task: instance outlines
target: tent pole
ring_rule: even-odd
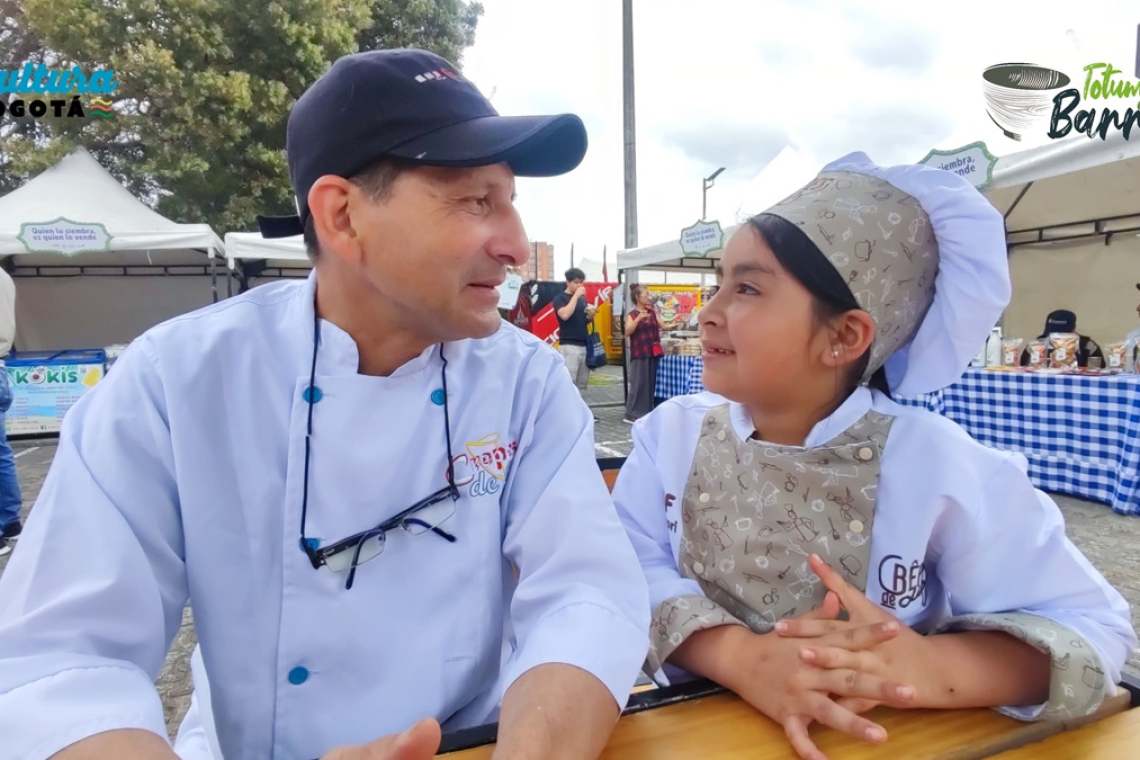
[[[213,294],[213,303],[217,303],[218,299],[217,279],[216,260],[213,249],[211,247],[209,254],[211,265],[212,288]]]

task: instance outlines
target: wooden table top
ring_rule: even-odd
[[[1020,748],[1002,753],[997,756],[1000,760],[1118,760],[1140,756],[1140,707],[1104,719],[1092,724],[1054,735],[1042,741],[1026,745]]]
[[[605,760],[632,759],[647,760],[797,760],[782,728],[733,694],[723,693],[623,716],[601,758]],[[825,727],[813,727],[812,734],[818,746],[831,760],[855,760],[892,758],[962,760],[990,757],[1007,750],[1041,740],[1089,720],[1085,719],[1062,724],[1022,723],[987,709],[945,711],[877,709],[868,715],[886,729],[890,739],[883,745],[875,746]],[[1140,746],[1140,709],[1136,709],[1117,731],[1121,742],[1130,741],[1133,747]],[[491,757],[493,744],[444,755],[449,760],[485,760]],[[1008,755],[1017,759],[1094,757],[1083,753],[1074,754],[1064,747],[1085,745],[1061,745],[1057,754]],[[1102,707],[1097,719],[1127,709],[1128,694],[1121,694]],[[1101,724],[1085,730],[1096,735]],[[1127,756],[1116,752],[1112,760]]]

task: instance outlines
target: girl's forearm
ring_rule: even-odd
[[[946,709],[953,708],[1011,706],[1040,704],[1048,700],[1051,669],[1050,656],[1003,632],[997,631],[968,631],[928,636],[933,651],[930,660],[934,677],[918,690],[918,707]]]

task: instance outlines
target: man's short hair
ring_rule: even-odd
[[[573,267],[565,271],[565,278],[567,282],[575,280],[585,280],[586,278],[584,271],[575,267]]]
[[[373,201],[382,202],[387,200],[398,177],[406,171],[415,168],[417,164],[388,157],[382,157],[348,179],[362,189]],[[315,261],[320,252],[312,214],[306,217],[303,233],[303,240],[310,259]]]

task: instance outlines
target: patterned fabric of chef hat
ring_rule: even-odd
[[[841,274],[859,305],[872,316],[877,328],[863,382],[885,365],[888,384],[899,395],[915,395],[940,389],[958,380],[1010,301],[1011,290],[1003,217],[967,180],[951,172],[919,165],[878,167],[863,153],[853,153],[824,167],[813,181],[762,213],[776,215],[798,226]]]

